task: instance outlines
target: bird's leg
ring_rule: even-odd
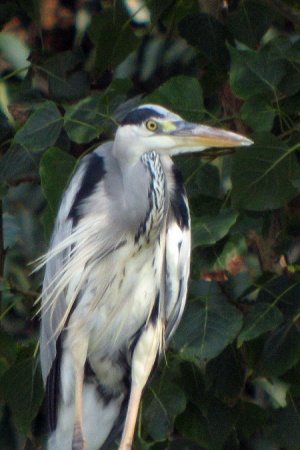
[[[76,368],[75,385],[75,420],[73,433],[72,444],[72,450],[86,450],[86,447],[83,432],[83,390],[84,368]]]
[[[142,389],[136,386],[132,386],[130,396],[128,407],[125,424],[120,445],[118,450],[131,450],[132,446],[135,428],[141,397],[142,393]]]
[[[140,337],[133,352],[131,374],[131,387],[129,401],[124,428],[120,445],[118,450],[131,450],[134,436],[134,432],[141,398],[143,389],[145,386],[152,370],[159,350],[161,345],[162,333],[162,327],[161,322],[158,318],[156,325],[150,322]]]
[[[78,336],[81,334],[77,329],[76,337],[73,343],[72,348],[72,352],[74,361],[75,375],[75,418],[73,434],[72,441],[72,450],[87,450],[86,443],[84,438],[83,429],[83,393],[84,371],[85,360],[86,361],[88,341],[86,336]]]

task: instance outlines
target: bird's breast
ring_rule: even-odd
[[[125,244],[113,253],[105,263],[100,262],[95,273],[86,283],[87,287],[74,312],[85,326],[89,335],[89,348],[88,352],[91,358],[99,361],[109,355],[112,359],[120,350],[129,348],[136,335],[148,319],[160,288],[162,265],[162,250],[159,242],[152,246],[141,246],[129,239]]]

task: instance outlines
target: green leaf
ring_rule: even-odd
[[[297,94],[286,98],[280,103],[281,112],[285,114],[292,115],[293,115],[297,114],[300,108],[300,93]]]
[[[64,117],[64,128],[71,140],[77,143],[87,143],[92,141],[93,139],[98,138],[103,130],[103,123],[104,119],[103,114],[98,107],[99,102],[102,96],[101,94],[97,94],[91,97],[88,97],[78,102],[74,105],[66,106],[66,113]]]
[[[226,25],[236,39],[241,42],[250,47],[253,47],[259,44],[263,36],[268,30],[271,24],[273,18],[272,9],[270,8],[260,0],[252,0],[248,1],[242,1],[236,11],[231,14],[228,14],[226,21]]]
[[[295,155],[291,153],[283,142],[271,134],[263,134],[256,137],[256,144],[246,149],[240,149],[232,156],[232,203],[235,208],[242,208],[254,211],[259,211],[277,209],[283,206],[295,196],[297,192],[292,183],[293,178],[298,165]]]
[[[6,332],[2,330],[0,330],[0,340],[1,344],[0,351],[0,355],[5,361],[11,365],[12,364],[13,364],[16,358],[17,354],[17,345],[12,336]],[[4,292],[5,288],[4,286],[4,288],[0,290]]]
[[[201,195],[210,197],[219,198],[221,189],[220,176],[219,170],[216,166],[207,163],[203,165],[195,175],[192,181],[194,186],[194,192]],[[188,188],[190,193],[191,187],[189,184]],[[192,168],[195,169],[195,164]]]
[[[199,53],[199,58],[201,66],[204,67],[211,64],[216,70],[220,70],[220,68],[225,68],[228,64],[228,51],[225,45],[226,34],[224,26],[211,15],[200,13],[199,14],[193,13],[192,15],[188,15],[179,23],[178,27],[180,34],[189,44],[197,49]]]
[[[4,212],[3,217],[3,223],[4,245],[4,249],[7,249],[12,247],[16,244],[20,237],[21,230],[16,217],[10,214]]]
[[[230,433],[238,418],[238,408],[231,408],[225,405],[218,400],[214,400],[210,405],[205,415],[201,413],[199,409],[194,405],[190,404],[185,412],[176,419],[176,426],[184,437],[193,441],[204,447],[207,450],[223,450],[223,445]]]
[[[4,183],[8,181],[13,181],[21,179],[26,179],[31,180],[34,176],[34,178],[38,179],[38,169],[39,161],[41,157],[41,152],[31,152],[20,145],[12,145],[9,149],[3,156],[0,160],[0,182]]]
[[[238,337],[238,346],[242,346],[243,342],[254,339],[262,334],[275,328],[280,325],[284,321],[284,317],[280,310],[275,306],[271,304],[265,303],[258,303],[245,317],[242,329]]]
[[[105,130],[109,135],[109,126],[115,129],[116,125],[114,122],[113,116],[117,108],[124,103],[127,97],[127,93],[133,84],[128,80],[121,80],[117,79],[112,82],[104,93],[94,95],[86,98],[78,102],[74,105],[66,106],[66,113],[64,118],[65,122],[64,127],[70,139],[77,143],[87,143],[97,138]]]
[[[170,79],[149,95],[144,99],[144,103],[155,103],[163,106],[182,116],[187,120],[197,122],[203,120],[205,109],[203,101],[203,96],[201,86],[199,82],[196,78],[184,76],[178,76]]]
[[[283,97],[287,97],[288,102],[290,99],[289,97],[299,92],[300,78],[300,65],[299,50],[300,50],[299,39],[294,42],[281,36],[275,39],[270,42],[270,52],[271,50],[276,58],[280,57],[285,63],[286,74],[278,86],[278,88],[282,96]],[[295,108],[294,111],[298,111]],[[294,108],[297,106],[295,104]]]
[[[109,71],[114,68],[125,59],[127,55],[136,48],[139,41],[139,39],[130,26],[130,22],[121,2],[115,2],[113,7],[102,9],[100,14],[92,16],[92,21],[89,30],[90,37],[95,47],[96,56],[95,61],[96,68],[101,72],[107,70]]]
[[[300,284],[298,281],[294,281],[293,279],[286,275],[282,275],[274,278],[264,285],[260,290],[257,300],[259,302],[265,302],[270,303],[272,307],[276,306],[284,315],[288,320],[293,320],[299,315],[300,311]]]
[[[243,99],[246,99],[254,95],[271,94],[274,96],[277,86],[285,74],[284,63],[280,60],[274,58],[266,51],[238,50],[228,45],[230,51],[231,59],[230,77],[229,79],[231,87],[236,96]]]
[[[176,382],[183,391],[188,401],[196,405],[202,410],[206,408],[211,399],[211,394],[208,390],[206,383],[204,374],[200,370],[197,365],[189,362],[184,362],[180,364],[180,375],[176,378]]]
[[[172,429],[174,420],[177,415],[184,411],[186,404],[186,399],[181,389],[169,380],[163,379],[151,384],[150,390],[153,396],[152,400],[144,412],[148,431],[153,439],[157,440],[165,438]]]
[[[267,132],[272,129],[274,120],[276,115],[276,111],[270,102],[268,98],[261,95],[256,95],[258,96],[253,96],[246,100],[241,109],[240,114],[242,119],[247,121],[247,122],[252,129],[258,132]]]
[[[278,89],[284,99],[285,96],[288,102],[291,100],[290,97],[295,94],[299,93],[300,79],[300,65],[298,61],[298,63],[290,62],[286,62],[285,66],[286,74],[278,85]],[[296,105],[294,105],[293,111],[297,112],[296,111]],[[299,54],[299,49],[298,52]]]
[[[36,370],[36,360],[32,358],[27,358],[9,368],[1,378],[0,387],[1,396],[4,398],[17,421],[23,433],[27,435],[29,431],[31,422],[37,414],[42,402],[44,394],[40,372]]]
[[[300,409],[297,403],[293,402],[292,404],[284,408],[281,408],[275,411],[273,411],[271,415],[272,423],[266,430],[266,434],[273,439],[281,447],[286,448],[290,450],[299,450],[300,434]]]
[[[228,344],[232,343],[242,326],[242,314],[235,308],[228,304],[226,299],[221,293],[219,289],[215,283],[201,282],[198,286],[202,293],[202,297],[203,301],[197,301],[192,303],[188,303],[181,322],[173,340],[173,345],[180,353],[182,359],[195,362],[209,360],[215,357],[223,351]]]
[[[265,409],[253,403],[245,401],[241,403],[241,408],[237,425],[239,429],[241,429],[242,434],[246,439],[250,439],[252,435],[266,423],[268,419],[268,415]]]
[[[227,347],[222,353],[207,364],[206,374],[210,381],[212,390],[217,398],[227,403],[232,403],[233,401],[237,401],[243,388],[244,382],[244,374],[243,359],[241,354],[233,345]]]
[[[10,130],[10,128],[8,120],[5,114],[0,110],[0,139],[2,139],[6,136],[7,136]],[[1,18],[1,13],[0,16]]]
[[[215,214],[208,216],[204,216],[197,218],[193,220],[192,228],[193,238],[192,240],[193,244],[193,248],[202,245],[209,245],[214,244],[225,236],[236,221],[239,214],[232,210],[221,210],[219,214]]]
[[[77,100],[87,95],[88,95],[90,82],[88,74],[80,68],[84,60],[84,54],[78,49],[78,50],[62,52],[47,60],[44,68],[47,70],[49,86],[49,91],[53,99],[62,101],[66,100],[70,101],[73,100]]]
[[[21,145],[30,151],[37,152],[44,150],[54,145],[58,138],[62,128],[62,120],[60,112],[54,103],[49,100],[38,106],[33,114],[31,114],[29,118],[22,128],[16,133],[14,140],[17,143]]]
[[[55,147],[46,151],[43,156],[40,163],[40,172],[42,187],[50,209],[53,221],[55,217],[62,198],[63,193],[68,184],[70,178],[74,171],[76,164],[76,159],[67,153]]]
[[[279,376],[283,374],[292,367],[296,365],[300,360],[300,332],[295,323],[285,323],[270,334],[265,343],[258,365],[257,371],[259,375],[268,376]]]
[[[298,397],[300,394],[300,362],[299,362],[284,374],[280,377],[286,385],[289,386],[289,390],[293,393],[295,393]]]

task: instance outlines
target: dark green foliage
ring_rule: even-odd
[[[38,106],[21,129],[15,134],[14,141],[29,151],[38,152],[54,145],[58,138],[61,131],[63,122],[59,110],[53,102],[46,102]]]
[[[228,1],[229,11],[216,10],[217,2],[206,0],[147,1],[152,22],[139,21],[138,15],[131,19],[122,1],[86,2],[86,8],[95,7],[89,21],[80,30],[74,23],[62,30],[60,22],[47,30],[38,3],[19,0],[0,5],[0,27],[5,27],[0,39],[2,81],[0,92],[0,201],[2,217],[0,228],[0,449],[44,449],[45,419],[42,404],[43,392],[38,362],[38,308],[35,304],[41,289],[42,273],[30,273],[34,266],[27,265],[45,252],[62,195],[79,159],[102,142],[112,138],[118,124],[130,109],[141,103],[158,103],[194,122],[202,122],[239,132],[253,139],[254,146],[230,151],[207,154],[205,159],[195,155],[176,158],[176,163],[183,173],[190,202],[193,233],[193,248],[189,297],[182,321],[143,398],[135,446],[136,450],[202,450],[271,449],[298,450],[300,446],[300,249],[299,245],[300,215],[300,144],[299,121],[300,97],[300,46],[298,1],[283,0],[287,14],[276,8],[274,1],[254,0]],[[10,31],[15,40],[10,40],[7,24],[17,14],[21,29]],[[25,54],[21,37],[26,31],[31,53]],[[19,66],[19,61],[26,61],[29,70]]]

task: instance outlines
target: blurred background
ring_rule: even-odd
[[[135,448],[145,450],[300,449],[300,295],[299,276],[300,178],[299,159],[300,137],[300,9],[298,0],[102,0],[8,0],[0,4],[0,382],[0,449],[44,449],[47,426],[38,358],[39,303],[43,273],[34,269],[47,248],[61,196],[81,157],[102,142],[112,138],[118,123],[132,107],[142,103],[159,103],[189,120],[227,128],[250,137],[256,144],[250,148],[220,152],[220,157],[176,157],[176,163],[183,173],[191,206],[193,234],[193,257],[189,300],[183,320],[157,373],[145,394],[140,415]]]

